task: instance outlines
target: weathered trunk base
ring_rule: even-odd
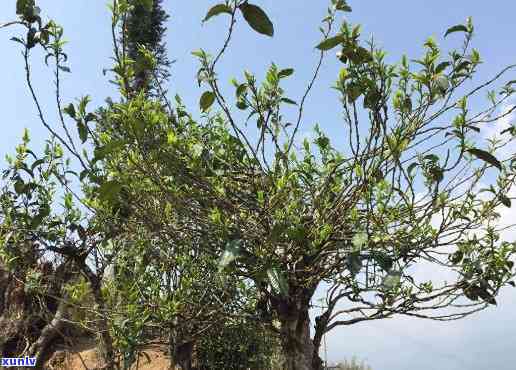
[[[105,363],[104,368],[106,370],[114,370],[116,366],[115,363],[115,351],[112,338],[109,332],[109,324],[106,318],[102,316],[106,308],[106,304],[102,295],[100,281],[96,280],[92,281],[90,279],[90,285],[92,289],[95,303],[95,310],[101,314],[101,316],[97,322],[97,327],[99,334],[99,352]]]
[[[192,359],[193,355],[193,346],[194,348],[193,342],[187,342],[179,345],[171,346],[170,357],[171,355],[171,368],[174,370],[193,370],[192,363],[193,363]]]
[[[47,360],[51,357],[54,352],[55,342],[59,339],[66,327],[66,323],[64,319],[66,318],[66,305],[62,302],[61,302],[52,321],[44,327],[37,341],[32,344],[29,350],[30,356],[35,357],[36,359],[36,369],[42,369]]]
[[[282,335],[281,342],[285,362],[283,366],[283,370],[322,370],[322,362],[318,354],[318,348],[314,348],[313,342],[310,336],[310,321],[308,311],[292,311],[280,318]]]
[[[67,328],[64,319],[66,308],[58,302],[62,294],[61,286],[73,277],[73,271],[70,265],[64,263],[55,268],[49,263],[38,263],[36,257],[25,264],[21,264],[13,271],[7,269],[0,264],[0,331],[2,335],[0,339],[0,355],[4,357],[16,357],[33,356],[37,358],[36,368],[42,368],[45,362],[53,353],[56,343],[62,339],[63,333]],[[37,293],[26,291],[25,282],[29,268],[36,269],[42,273],[43,283],[48,287],[45,291]]]

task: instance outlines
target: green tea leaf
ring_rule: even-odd
[[[352,10],[352,9],[344,0],[340,0],[336,2],[335,7],[336,10],[346,12],[351,12]]]
[[[244,83],[238,86],[236,90],[236,94],[237,98],[238,98],[243,95],[246,91],[248,87],[248,85]]]
[[[438,65],[435,70],[435,73],[438,74],[442,72],[448,67],[452,64],[451,63],[446,61],[447,62],[443,62]]]
[[[237,108],[241,110],[244,110],[248,108],[248,106],[244,99],[239,99],[236,104]]]
[[[399,271],[395,271],[393,270],[388,273],[383,280],[383,285],[385,289],[390,290],[396,287],[400,284],[401,280],[401,274]]]
[[[508,208],[511,208],[512,202],[511,204],[511,199],[504,195],[500,194],[498,197],[502,203],[504,205]]]
[[[356,83],[350,83],[347,88],[346,91],[348,98],[349,101],[351,102],[355,102],[359,97],[362,93],[361,87]]]
[[[69,116],[74,119],[76,118],[76,113],[74,105],[71,103],[63,109],[64,113],[65,113]]]
[[[88,133],[87,127],[86,126],[81,119],[77,121],[77,126],[79,137],[82,143],[85,143],[87,139]]]
[[[297,101],[296,103],[295,101],[288,98],[281,98],[281,101],[285,103],[293,105],[297,105]]]
[[[475,148],[471,149],[466,150],[471,154],[480,159],[496,167],[500,170],[502,169],[501,163],[498,159],[488,152]]]
[[[238,7],[242,13],[244,18],[251,27],[253,29],[257,32],[268,36],[273,37],[274,33],[274,27],[272,23],[266,13],[259,7],[245,2]]]
[[[17,194],[21,194],[25,192],[25,183],[23,181],[19,180],[15,182],[14,187],[15,191]]]
[[[337,36],[329,38],[328,38],[317,45],[316,48],[322,51],[325,51],[330,50],[341,44],[344,40],[344,39],[342,35],[337,35]]]
[[[36,228],[41,225],[44,219],[50,215],[50,207],[46,204],[40,208],[39,212],[35,215],[31,221],[31,226],[32,228]]]
[[[449,256],[449,260],[454,264],[456,265],[460,263],[463,259],[464,257],[464,253],[463,251],[459,249],[451,255]]]
[[[213,104],[215,100],[215,95],[213,92],[207,91],[205,92],[204,92],[200,99],[200,107],[203,112],[207,111]]]
[[[192,55],[200,59],[203,59],[206,55],[206,53],[202,50],[195,50],[191,52]]]
[[[294,69],[290,68],[286,69],[281,70],[278,74],[278,76],[281,80],[281,78],[285,78],[290,76],[294,73]]]
[[[411,178],[413,176],[413,172],[419,164],[415,162],[411,164],[410,164],[407,169],[408,174]]]
[[[31,170],[33,170],[38,167],[45,163],[45,159],[39,159],[35,161],[31,166]]]
[[[450,85],[447,77],[442,75],[440,75],[435,78],[435,81],[440,91],[444,93],[445,92],[447,91]]]
[[[447,37],[449,34],[457,32],[468,32],[468,28],[464,25],[460,25],[460,24],[449,28],[446,32],[444,36],[445,37]]]
[[[378,251],[374,251],[376,252],[372,253],[373,258],[376,262],[383,270],[387,272],[390,271],[393,266],[393,259],[387,254],[383,252]]]
[[[121,183],[115,180],[111,180],[113,181],[108,181],[102,184],[99,189],[99,198],[103,201],[111,201],[117,196],[120,191],[122,187]]]
[[[17,0],[16,7],[16,14],[20,15],[24,15],[24,16],[32,14],[32,12],[35,6],[35,0]]]
[[[232,8],[225,4],[217,4],[210,9],[203,20],[203,23],[207,21],[211,18],[218,15],[226,13],[227,14],[232,14]]]

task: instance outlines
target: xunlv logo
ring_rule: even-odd
[[[4,367],[12,367],[16,366],[27,367],[34,367],[36,364],[36,358],[34,357],[26,357],[28,356],[21,358],[1,358],[1,366]]]

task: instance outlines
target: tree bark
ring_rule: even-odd
[[[42,369],[46,361],[49,359],[53,352],[53,346],[56,339],[60,336],[66,325],[65,319],[66,317],[66,310],[67,306],[63,301],[59,305],[55,315],[51,322],[44,327],[37,341],[33,343],[29,350],[30,355],[36,358],[36,369]]]
[[[304,307],[299,301],[294,304],[283,302],[279,317],[281,326],[281,343],[283,354],[285,361],[283,368],[285,370],[322,370],[322,362],[319,356],[318,351],[310,336],[310,320],[308,312],[308,306]]]
[[[175,346],[171,355],[172,363],[172,369],[177,370],[193,370],[192,364],[193,342],[188,342],[183,344]]]
[[[184,340],[175,327],[172,324],[169,329],[169,350],[171,361],[171,368],[174,370],[192,370],[192,360],[193,354],[194,342],[190,340],[191,341]],[[177,326],[177,322],[175,319],[175,323]]]
[[[72,278],[74,273],[71,265],[64,263],[54,269],[51,264],[28,261],[33,264],[19,264],[17,271],[9,272],[0,263],[0,333],[0,354],[5,357],[22,357],[27,354],[37,356],[37,365],[41,368],[54,351],[54,346],[60,335],[64,326],[64,308],[57,303],[62,296],[62,286]],[[26,293],[25,288],[25,281],[29,268],[35,268],[42,274],[45,290],[38,293]],[[51,316],[52,320],[46,319]]]
[[[100,316],[97,322],[97,327],[100,337],[100,352],[105,362],[105,366],[104,369],[109,370],[113,370],[115,367],[115,350],[114,350],[112,338],[109,332],[109,323],[105,316],[106,305],[101,290],[101,284],[98,278],[89,275],[90,283],[94,298],[96,309]]]

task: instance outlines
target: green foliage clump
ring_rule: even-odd
[[[516,178],[515,154],[499,156],[516,138],[514,126],[481,143],[482,124],[500,119],[512,112],[496,113],[516,92],[513,79],[489,94],[486,108],[471,101],[516,66],[509,66],[486,83],[467,89],[481,62],[480,53],[471,47],[474,28],[471,20],[447,29],[445,37],[463,36],[462,45],[445,53],[433,38],[426,40],[422,57],[390,64],[384,51],[371,41],[363,41],[361,27],[350,23],[342,15],[352,10],[344,0],[332,0],[320,29],[319,60],[309,84],[300,92],[287,93],[285,79],[293,77],[294,69],[271,64],[262,81],[249,71],[231,81],[236,93],[228,96],[217,71],[242,19],[260,35],[274,36],[274,25],[265,10],[245,0],[230,0],[209,9],[204,21],[220,15],[230,19],[225,44],[213,55],[202,49],[191,53],[200,61],[196,81],[199,87],[199,106],[186,107],[178,94],[171,102],[160,86],[169,64],[162,39],[167,18],[160,1],[112,1],[113,80],[120,95],[88,113],[88,96],[63,108],[60,91],[61,72],[68,72],[62,29],[53,21],[43,25],[34,1],[17,0],[20,22],[27,30],[26,38],[14,38],[23,48],[27,83],[41,120],[52,136],[52,147],[43,162],[29,151],[26,142],[10,165],[2,195],[2,239],[10,232],[75,265],[89,285],[97,315],[96,324],[108,362],[120,354],[127,369],[145,344],[157,337],[166,340],[174,367],[190,368],[195,349],[206,367],[265,367],[274,354],[267,344],[278,340],[285,370],[322,369],[318,352],[325,334],[340,326],[404,315],[445,321],[459,319],[492,305],[503,286],[513,284],[516,243],[503,240],[499,209],[513,205],[509,195]],[[315,125],[313,139],[299,140],[306,105],[328,52],[337,48],[340,67],[334,74],[345,148]],[[29,52],[39,45],[47,52],[45,61],[54,63],[59,130],[48,123],[32,85]],[[445,281],[430,281],[416,274],[420,267],[429,265],[452,275]],[[311,324],[311,311],[315,293],[323,284],[328,287],[323,310]],[[53,215],[54,189],[64,192],[62,210]],[[2,257],[13,267],[12,249],[1,249]],[[30,292],[39,284],[38,274],[29,274]],[[64,151],[74,157],[77,173],[64,158]],[[104,272],[113,265],[113,279],[106,283]],[[78,130],[75,136],[69,129],[69,118]],[[365,367],[353,361],[343,366]],[[70,188],[74,180],[79,193]]]
[[[196,360],[199,370],[219,369],[236,370],[269,370],[273,369],[272,359],[279,346],[279,342],[277,338],[257,322],[240,318],[235,318],[213,327],[200,339],[196,351]]]
[[[164,39],[166,31],[166,23],[169,18],[169,16],[163,7],[163,0],[141,1],[143,0],[133,0],[129,2],[132,6],[125,21],[125,26],[128,31],[123,33],[122,37],[127,39],[127,53],[129,58],[136,62],[134,81],[133,87],[135,91],[139,91],[143,89],[147,90],[156,95],[160,93],[161,84],[167,81],[170,75],[169,69],[171,65],[171,62],[167,55],[166,46]],[[145,63],[145,57],[142,52],[142,48],[151,53],[155,60],[154,64],[150,66]]]

